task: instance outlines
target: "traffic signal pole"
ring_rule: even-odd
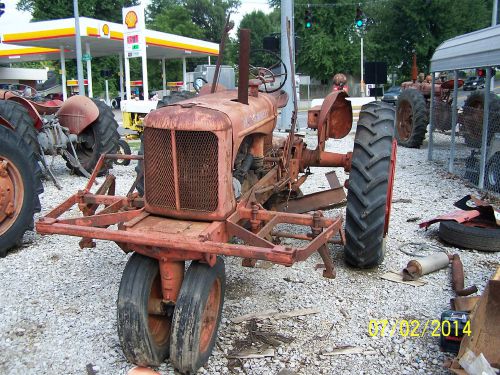
[[[361,66],[361,76],[360,85],[361,97],[365,97],[365,93],[364,74],[364,66],[363,61],[364,63],[363,44],[363,38],[362,34],[360,39],[361,45],[361,54],[360,52],[361,58],[361,62],[360,60]]]

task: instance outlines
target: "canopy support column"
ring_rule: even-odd
[[[120,90],[120,96],[121,100],[124,100],[124,81],[123,62],[123,53],[119,53],[119,72],[120,80],[119,78]]]
[[[183,90],[187,90],[187,83],[186,64],[186,59],[187,58],[183,57],[182,61],[182,65],[183,83]]]
[[[165,58],[162,58],[162,76],[163,92],[163,96],[164,98],[167,94],[166,87],[166,73]]]
[[[65,58],[64,46],[60,45],[60,59],[61,77],[62,87],[63,100],[64,102],[67,98],[67,88],[66,81],[67,81],[66,77]]]
[[[91,60],[90,59],[86,61],[87,73],[88,87],[87,89],[88,93],[88,97],[91,98],[93,97],[92,78]],[[87,56],[91,56],[90,53],[90,48],[89,43],[86,43],[86,52]]]

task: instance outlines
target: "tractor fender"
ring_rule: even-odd
[[[330,138],[339,139],[345,137],[350,131],[352,127],[352,119],[353,119],[351,102],[347,100],[348,95],[343,91],[336,91],[330,93],[324,100],[320,109],[319,106],[310,109],[308,115],[308,127],[314,129],[318,129],[318,137],[322,134],[323,140]]]
[[[57,113],[58,118],[61,125],[68,128],[71,134],[79,135],[81,133],[99,117],[99,110],[97,106],[89,97],[78,95],[68,98],[62,105]]]
[[[40,114],[32,103],[28,100],[22,97],[21,97],[9,92],[4,97],[8,100],[14,101],[20,104],[27,109],[29,116],[33,119],[34,127],[39,131],[41,130],[43,123],[42,118]]]

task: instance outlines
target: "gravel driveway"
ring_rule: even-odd
[[[449,308],[449,300],[453,295],[450,283],[450,270],[442,270],[425,277],[426,285],[417,287],[389,282],[380,278],[385,271],[402,269],[411,258],[399,249],[406,243],[415,242],[422,244],[405,246],[404,250],[431,253],[430,245],[444,246],[437,239],[437,224],[427,231],[419,230],[417,222],[452,210],[454,202],[465,195],[478,192],[425,161],[428,151],[399,148],[391,224],[385,261],[378,269],[363,271],[348,268],[343,261],[342,247],[330,245],[338,275],[334,280],[324,279],[314,266],[322,260],[315,254],[305,262],[287,268],[282,266],[242,268],[237,258],[226,258],[227,287],[223,318],[215,351],[208,364],[199,372],[210,374],[244,373],[249,374],[276,374],[285,368],[296,374],[433,374],[448,373],[441,365],[450,356],[439,351],[438,339],[427,333],[422,337],[403,337],[399,334],[371,337],[368,333],[369,319],[409,320],[416,319],[424,324],[426,320],[438,319],[442,311]],[[128,258],[113,242],[98,241],[96,249],[79,250],[77,237],[45,236],[27,233],[23,247],[0,259],[0,374],[126,374],[133,366],[125,360],[119,344],[116,327],[116,300],[121,274]],[[466,274],[466,287],[476,283],[481,292],[500,261],[500,253],[484,253],[446,248],[461,255]],[[51,182],[46,182],[42,201],[43,215],[86,183],[84,178],[69,175],[62,159],[56,158],[53,170],[65,189],[59,192]],[[228,359],[230,353],[250,345],[248,329],[257,329],[276,339],[274,357],[242,360]],[[246,323],[234,324],[230,319],[244,314],[272,309],[286,312],[302,308],[318,308],[320,313],[299,317],[258,322],[257,326]],[[118,166],[113,170],[119,182],[118,193],[124,194],[134,179],[134,164],[127,167]],[[326,188],[325,170],[315,169],[305,188],[306,193]],[[328,149],[338,151],[352,150],[354,132],[343,140],[329,141]],[[324,355],[341,346],[361,347],[366,353],[334,356]],[[170,365],[164,364],[159,370],[161,374],[174,373]],[[326,211],[327,216],[343,214],[345,209]],[[306,138],[312,148],[315,143],[315,134],[311,133]],[[343,171],[337,173],[343,181]]]

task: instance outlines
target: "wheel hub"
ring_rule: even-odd
[[[219,279],[216,279],[213,284],[209,294],[203,314],[201,323],[200,344],[199,343],[200,352],[204,352],[207,350],[217,325],[217,322],[219,310],[221,295],[221,284]]]
[[[396,125],[398,133],[400,139],[404,141],[408,140],[411,134],[412,124],[412,115],[411,106],[406,102],[401,102],[398,109],[397,118],[397,123]]]
[[[12,162],[11,163],[8,159],[0,158],[0,235],[6,232],[15,221],[22,206],[23,196],[23,189],[22,179],[19,171]]]

